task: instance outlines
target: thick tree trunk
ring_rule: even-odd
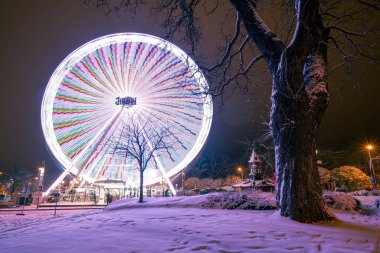
[[[143,203],[143,172],[144,171],[140,170],[140,185],[139,198],[139,202],[142,203]]]
[[[328,218],[321,195],[321,190],[315,152],[318,126],[311,118],[315,117],[322,118],[322,115],[309,115],[309,107],[305,107],[307,103],[307,99],[301,99],[298,101],[290,101],[290,106],[283,104],[280,98],[274,96],[275,109],[272,112],[272,117],[274,121],[281,120],[281,124],[273,130],[276,157],[277,187],[276,197],[277,203],[277,207],[282,215],[301,222],[309,222],[326,220]]]
[[[291,52],[286,52],[279,65],[278,75],[274,79],[272,94],[271,124],[274,138],[276,161],[277,185],[277,208],[282,215],[301,222],[313,222],[331,219],[327,212],[323,199],[316,159],[317,137],[319,126],[328,103],[327,76],[327,48],[324,42],[328,35],[327,31],[324,36],[310,52],[304,63],[300,62]]]
[[[327,41],[329,32],[324,27],[319,10],[319,0],[295,0],[296,25],[292,39],[288,45],[281,41],[273,31],[268,27],[260,16],[256,9],[257,0],[230,0],[231,4],[236,8],[249,36],[253,40],[265,59],[273,77],[271,119],[271,125],[275,147],[277,182],[277,207],[282,215],[301,222],[313,222],[329,219],[323,200],[316,161],[317,135],[320,123],[328,103],[327,76]]]

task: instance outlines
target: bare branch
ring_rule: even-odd
[[[239,14],[237,13],[235,25],[235,33],[231,40],[229,41],[227,45],[223,56],[219,62],[213,66],[208,68],[207,67],[203,67],[201,68],[208,71],[212,71],[219,67],[220,67],[224,64],[231,52],[233,47],[235,44],[240,34],[240,28],[241,20]]]
[[[366,2],[362,0],[358,0],[358,2],[362,4],[370,7],[378,11],[380,11],[380,7],[379,7],[374,4]]]
[[[340,46],[336,39],[334,37],[330,36],[329,35],[329,40],[333,41],[333,43],[335,47],[338,51],[343,57],[343,58],[346,62],[350,57],[355,57],[352,55],[347,54],[349,53],[344,52],[344,51]]]
[[[345,30],[345,29],[335,26],[330,26],[325,29],[330,29],[337,30],[342,33],[348,35],[356,36],[361,37],[365,37],[366,35],[366,33],[359,33]]]
[[[223,93],[226,86],[236,80],[241,76],[246,77],[247,74],[251,69],[259,60],[264,59],[264,55],[260,55],[252,59],[250,62],[245,68],[241,68],[238,72],[231,76],[229,75],[228,70],[230,69],[229,66],[226,67],[223,73],[223,77],[218,86],[218,92],[213,94],[214,96],[218,96],[222,94]]]
[[[240,0],[230,0],[231,4],[236,8],[242,18],[244,24],[248,34],[255,42],[255,43],[263,55],[270,68],[272,73],[275,73],[279,62],[282,51],[285,49],[285,45],[276,35],[265,23],[258,14],[256,10],[256,1]]]

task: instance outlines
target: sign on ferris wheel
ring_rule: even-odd
[[[42,102],[41,120],[44,137],[51,152],[65,170],[48,191],[55,188],[69,172],[81,177],[80,179],[91,183],[101,180],[109,179],[123,181],[130,185],[137,185],[139,181],[136,161],[111,150],[113,136],[131,114],[138,114],[140,121],[155,119],[154,128],[169,127],[176,133],[171,138],[175,144],[169,158],[158,153],[150,162],[144,174],[145,185],[153,184],[177,174],[195,158],[205,143],[211,126],[212,116],[212,98],[207,94],[208,86],[207,81],[193,60],[181,49],[169,42],[151,35],[132,33],[119,33],[98,38],[83,45],[70,54],[57,68],[49,80]]]

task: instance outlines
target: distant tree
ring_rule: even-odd
[[[351,166],[343,166],[333,169],[331,172],[331,176],[335,181],[339,183],[340,187],[340,189],[347,191],[353,191],[366,189],[370,189],[371,187],[370,180],[369,176],[368,176],[358,168]]]
[[[170,150],[171,152],[174,144],[172,138],[173,134],[168,127],[159,128],[155,127],[162,124],[155,124],[155,120],[152,118],[146,119],[146,116],[143,120],[138,114],[133,114],[128,116],[126,121],[123,124],[119,139],[111,141],[114,152],[117,152],[126,157],[130,157],[137,162],[140,176],[139,203],[143,203],[143,197],[144,173],[151,159],[153,159],[158,156],[158,151],[162,155],[166,155],[171,158]]]
[[[212,186],[212,184],[214,180],[211,178],[202,178],[201,180],[200,178],[199,187],[197,188],[202,189],[211,188]]]
[[[224,184],[224,179],[220,178],[218,178],[214,180],[213,181],[211,185],[212,188],[217,188],[215,189],[222,188]]]
[[[196,163],[191,171],[189,171],[189,175],[194,176],[201,178],[205,178],[209,177],[214,178],[222,178],[226,176],[229,172],[232,166],[230,157],[226,155],[216,155],[216,154],[212,152],[208,154],[203,154],[200,160],[196,162]]]
[[[224,181],[224,185],[229,186],[231,186],[241,181],[241,177],[239,177],[234,175],[230,176],[232,175],[229,176],[228,175]]]
[[[364,169],[368,169],[368,163],[367,156],[364,155],[360,145],[358,145],[353,141],[349,141],[351,142],[345,143],[344,148],[338,148],[330,149],[319,147],[318,149],[317,156],[318,160],[321,160],[323,165],[328,168],[335,168],[349,164],[353,166],[361,168],[363,167],[363,171],[368,172]]]
[[[33,177],[37,176],[37,171],[32,168],[26,166],[14,165],[9,168],[10,169],[5,169],[3,172],[8,175],[0,176],[0,182],[4,182],[5,183],[10,181],[11,177],[13,181],[11,192],[18,192],[22,191],[23,188],[26,187],[34,186],[35,182],[33,182]]]
[[[196,177],[191,177],[187,179],[184,183],[186,189],[195,189],[199,187],[200,183],[200,179]]]

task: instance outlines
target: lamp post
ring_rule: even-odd
[[[241,173],[242,182],[243,180],[244,182],[243,171],[241,167],[240,167],[239,166],[237,170]]]
[[[45,170],[45,163],[43,160],[42,165],[43,166],[39,168],[39,191],[41,191],[42,193],[43,189],[43,181]]]
[[[371,152],[374,148],[374,146],[370,144],[369,143],[366,147],[367,151],[368,149],[369,161],[369,166],[371,182],[373,186],[373,189],[376,190],[377,188],[376,183],[377,185],[375,174],[373,168],[373,166]]]
[[[38,181],[39,177],[35,177],[33,178],[34,182],[33,185],[33,189],[34,191],[32,192],[36,192],[38,189]]]
[[[43,181],[45,170],[45,160],[44,162],[43,160],[42,165],[38,170],[39,170],[38,181],[38,193],[36,209],[38,209],[39,205],[40,196],[42,196],[43,186]]]
[[[65,183],[64,179],[61,183],[61,189],[59,190],[63,191],[65,188],[64,183],[65,185]]]

